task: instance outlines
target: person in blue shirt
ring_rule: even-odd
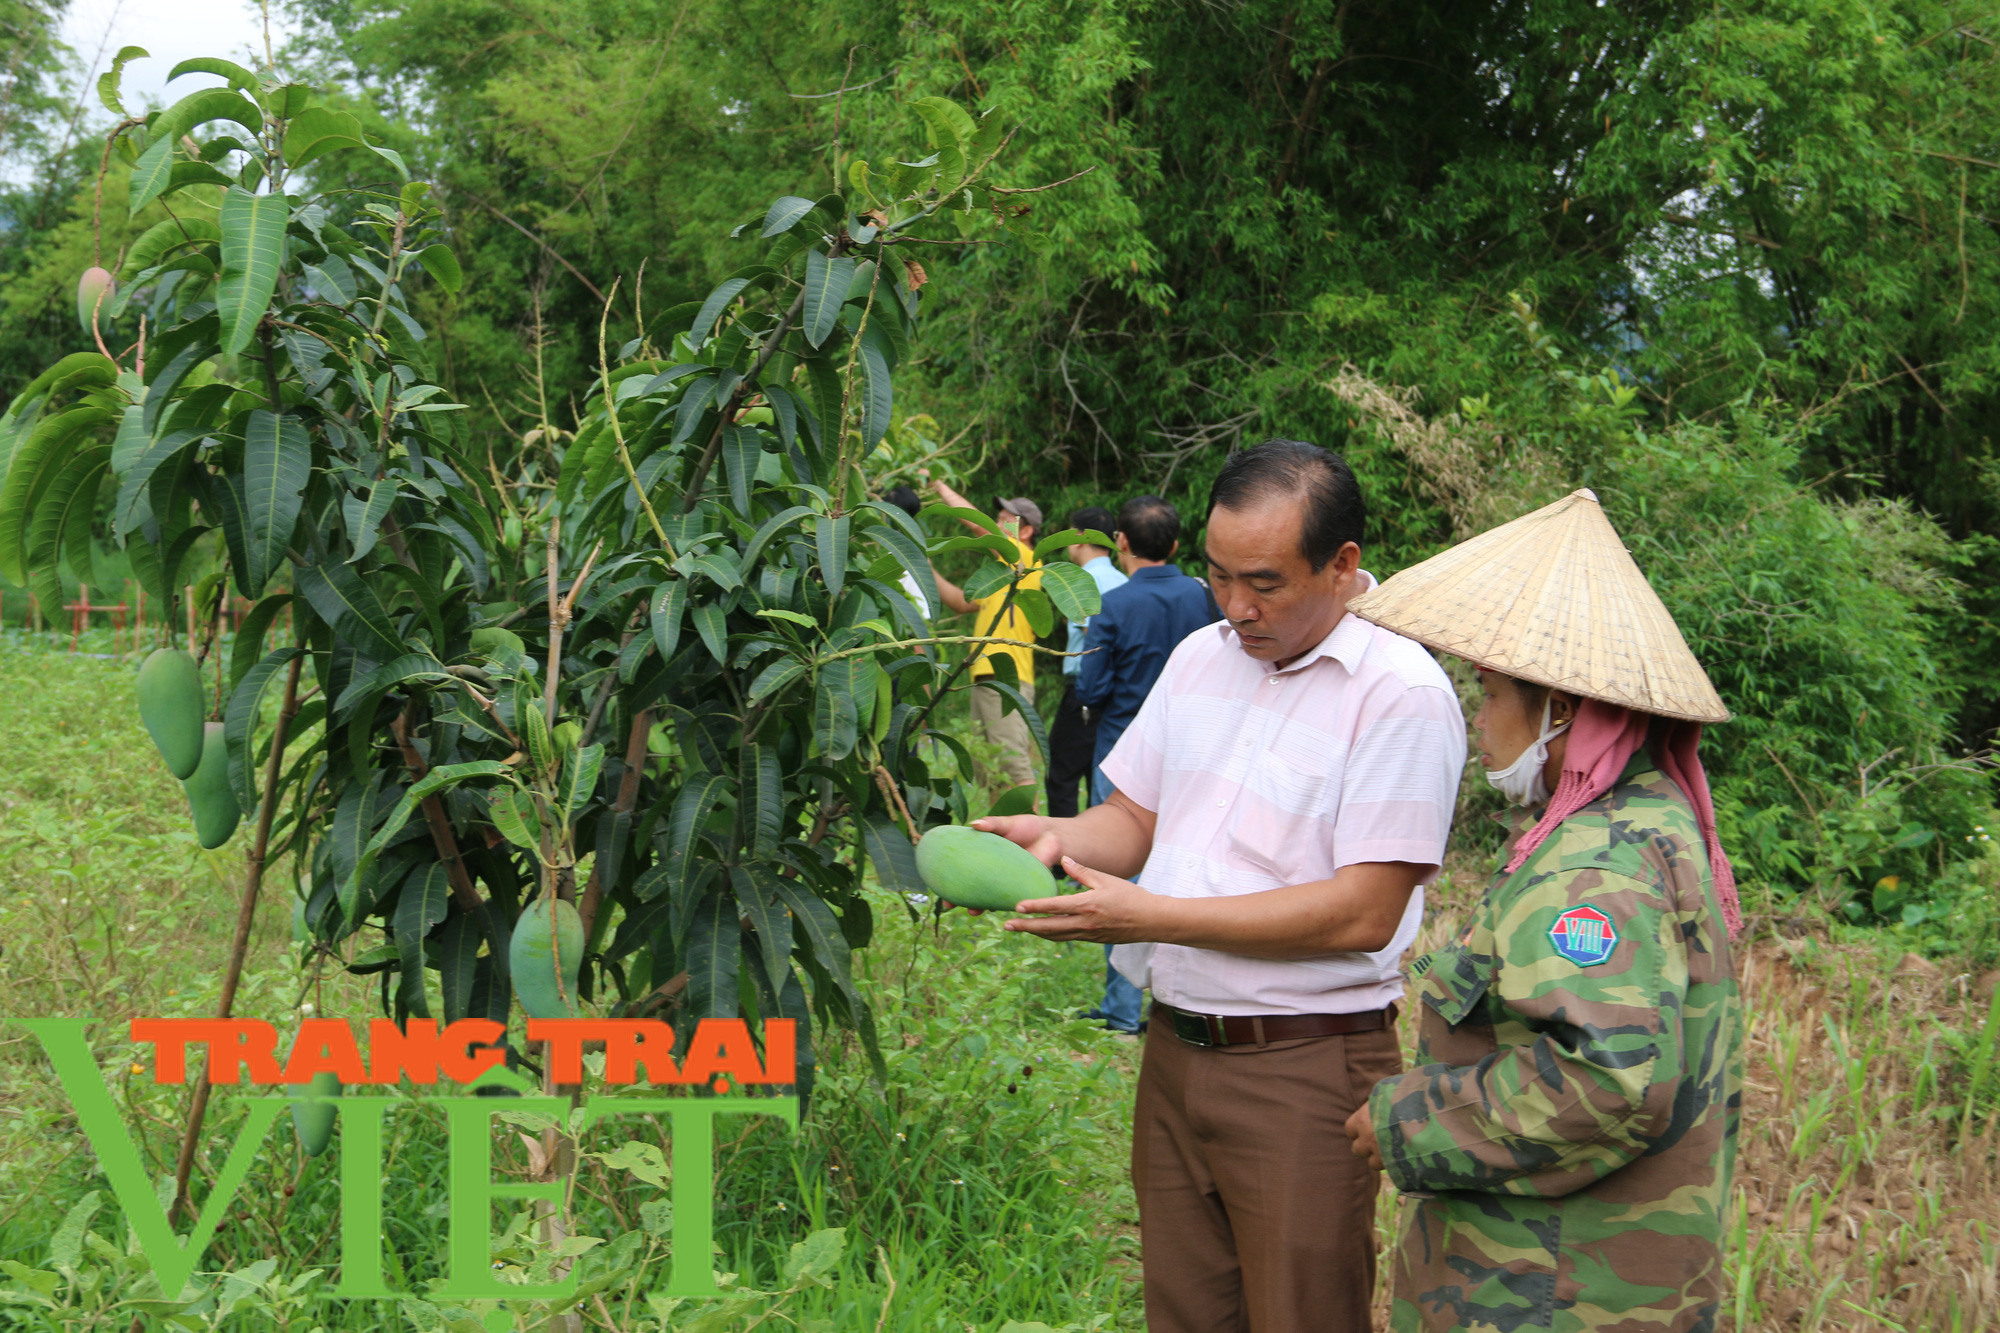
[[[1049,756],[1046,783],[1049,816],[1074,817],[1079,811],[1079,786],[1096,791],[1096,717],[1076,696],[1081,657],[1071,655],[1062,660],[1065,690],[1049,732]],[[1067,547],[1068,558],[1091,575],[1101,595],[1125,584],[1128,578],[1112,561],[1112,549],[1092,544],[1078,544]],[[1077,509],[1068,520],[1068,528],[1109,534],[1116,524],[1110,511],[1097,505]],[[1067,651],[1081,654],[1089,616],[1069,622]],[[1084,803],[1096,804],[1094,797]]]
[[[1097,805],[1110,797],[1110,787],[1098,767],[1136,716],[1175,648],[1186,636],[1222,618],[1206,585],[1169,563],[1178,547],[1180,518],[1171,504],[1153,494],[1128,499],[1119,509],[1114,537],[1128,581],[1103,595],[1101,611],[1089,618],[1075,693],[1097,725],[1090,804]],[[1106,991],[1098,1010],[1084,1016],[1102,1019],[1113,1031],[1140,1032],[1141,993],[1109,964],[1110,946],[1106,946]]]

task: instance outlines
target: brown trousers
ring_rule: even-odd
[[[1369,1328],[1376,1267],[1375,1211],[1379,1178],[1352,1151],[1343,1124],[1378,1081],[1401,1071],[1401,1055],[1395,1029],[1225,1048],[1199,1048],[1180,1041],[1164,1021],[1149,1023],[1135,1105],[1133,1176],[1141,1218],[1145,1299],[1148,1333],[1365,1333]]]

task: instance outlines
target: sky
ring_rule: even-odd
[[[253,52],[261,63],[264,27],[257,5],[237,0],[72,0],[63,25],[63,38],[89,73],[84,89],[95,109],[95,80],[122,46],[145,47],[151,58],[131,61],[124,72],[123,87],[127,106],[138,111],[149,95],[162,105],[169,100],[166,77],[175,64],[193,56],[223,56],[247,65]],[[176,98],[201,87],[223,82],[212,75],[187,75],[173,83],[171,91]],[[286,34],[279,15],[273,14],[272,47],[281,47]]]

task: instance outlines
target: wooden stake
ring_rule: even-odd
[[[289,666],[280,714],[275,722],[260,801],[254,843],[247,858],[246,877],[216,1017],[229,1019],[242,973],[261,886],[276,805],[287,732],[298,710],[298,686],[303,656],[293,658]],[[195,1153],[209,1098],[209,1076],[214,1053],[211,1043],[195,1091],[176,1167],[176,1190],[170,1216],[179,1214],[188,1204],[188,1187]]]

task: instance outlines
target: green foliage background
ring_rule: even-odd
[[[1392,5],[1318,0],[1205,4],[958,0],[811,3],[293,0],[290,66],[322,83],[437,190],[467,284],[412,295],[473,438],[511,447],[549,411],[572,428],[588,383],[602,296],[620,278],[614,338],[753,258],[729,232],[802,180],[843,186],[852,160],[885,161],[916,98],[946,95],[1022,125],[1009,156],[1018,182],[1082,178],[1017,200],[1049,243],[935,247],[923,345],[899,371],[900,407],[933,411],[1006,489],[1035,495],[1047,511],[1159,489],[1198,519],[1204,487],[1230,448],[1281,434],[1345,450],[1372,499],[1370,567],[1380,575],[1583,483],[1597,487],[1739,717],[1715,734],[1716,771],[1752,876],[1788,894],[1816,885],[1849,911],[1942,947],[1974,900],[1952,867],[1992,796],[1984,776],[1953,761],[1991,743],[2000,709],[1988,662],[2000,644],[2000,465],[1995,456],[1997,117],[1995,6],[1934,0]],[[89,190],[78,188],[68,219],[51,213],[22,234],[0,324],[0,369],[35,363],[88,242]],[[1348,364],[1461,443],[1472,481],[1327,385]],[[1912,883],[1936,900],[1910,918]]]

